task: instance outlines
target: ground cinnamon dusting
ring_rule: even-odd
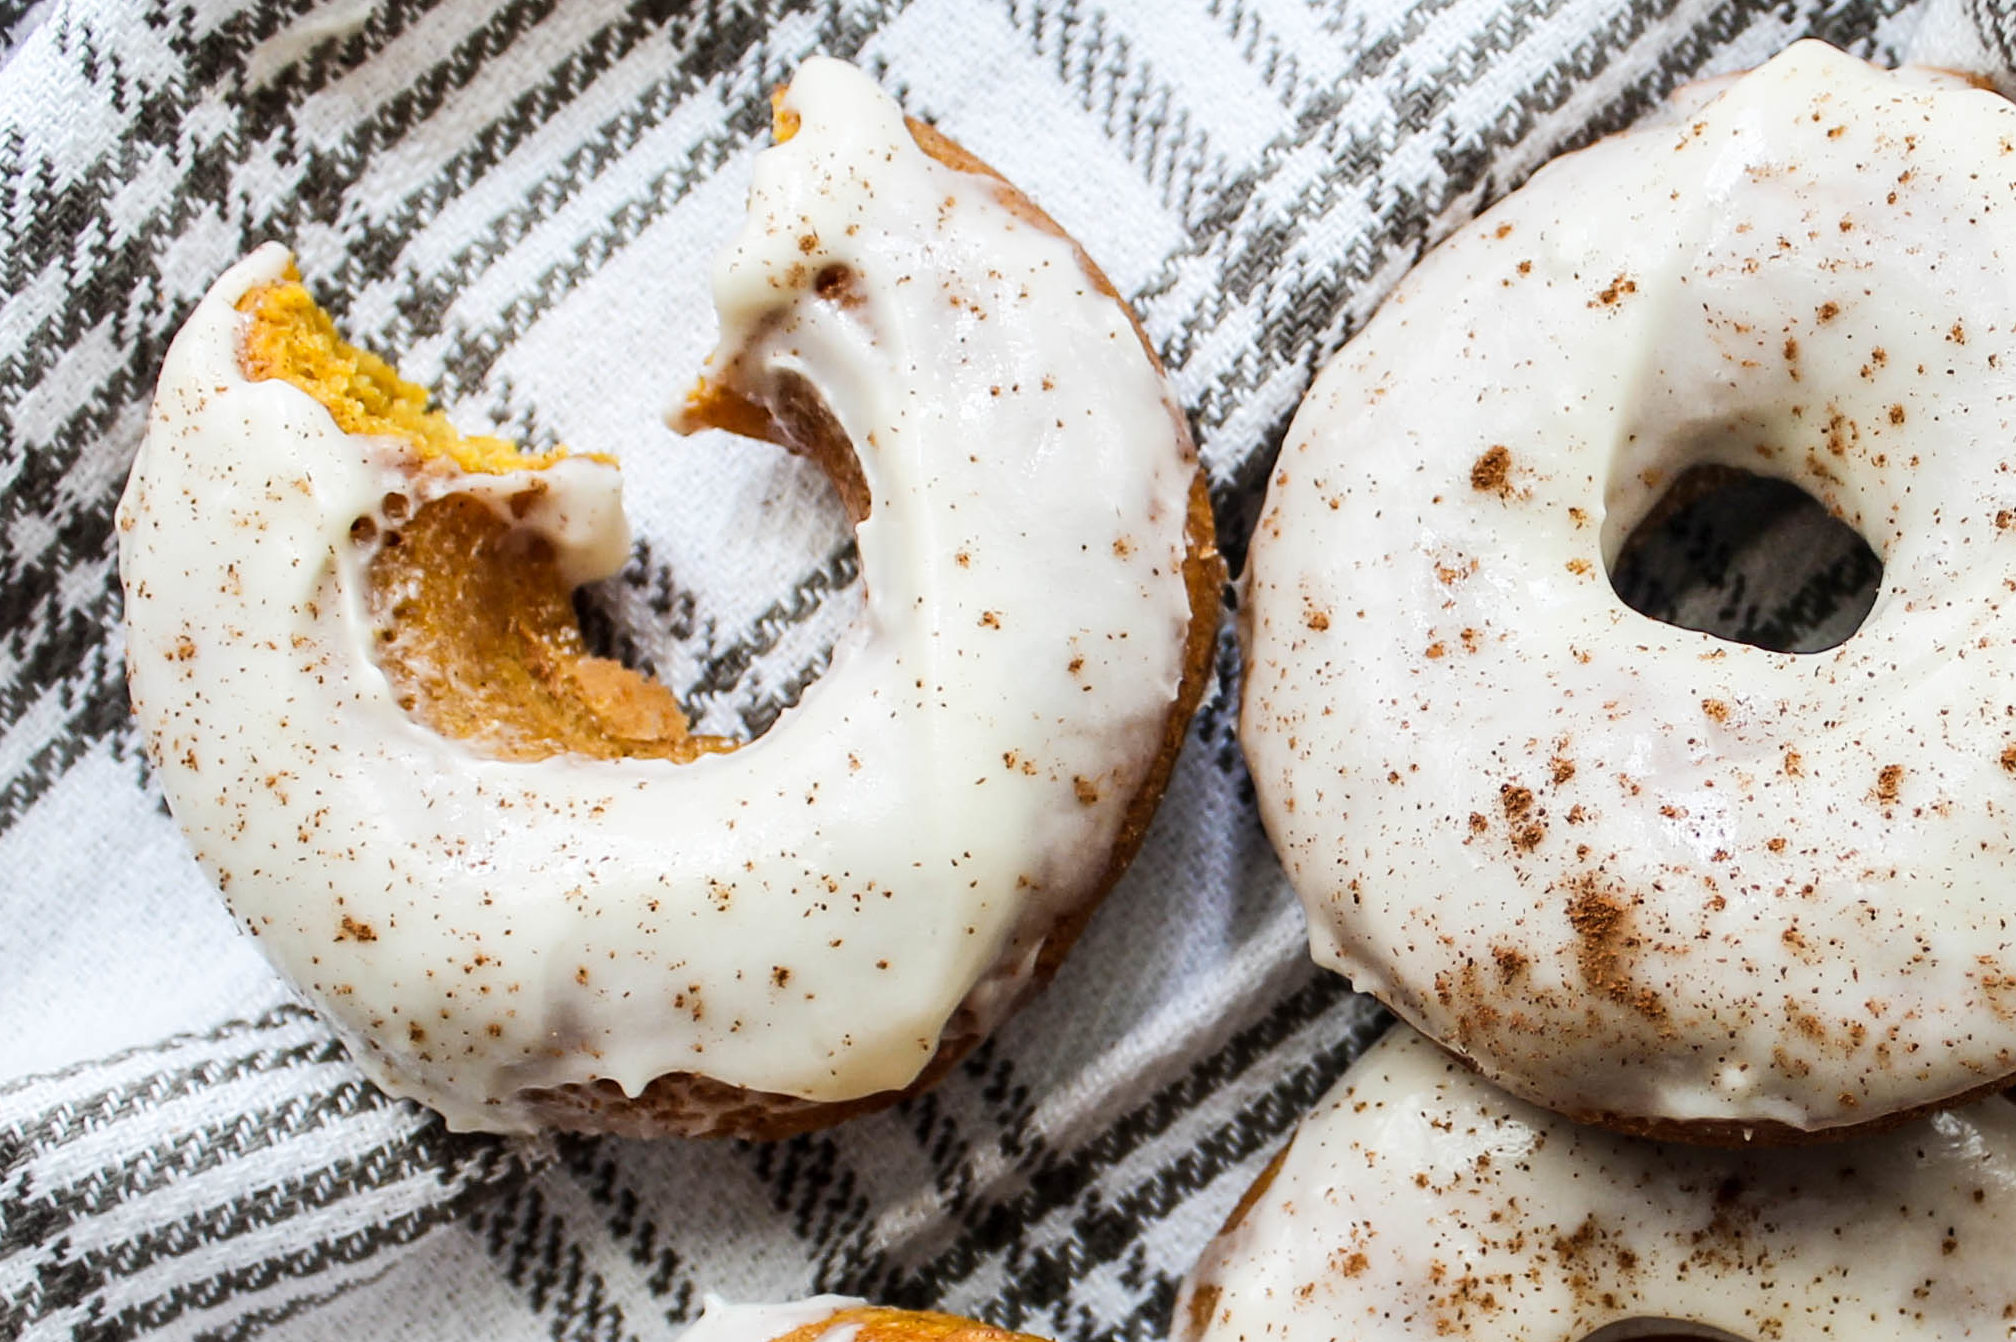
[[[1512,466],[1512,457],[1508,448],[1503,445],[1494,445],[1476,459],[1470,471],[1470,483],[1473,490],[1503,495],[1509,492],[1509,479]]]
[[[866,297],[859,289],[855,272],[844,264],[834,263],[823,267],[814,278],[813,287],[816,294],[822,299],[842,308],[856,308],[866,303]]]
[[[1886,806],[1895,804],[1898,800],[1901,782],[1904,772],[1902,765],[1892,764],[1883,768],[1879,773],[1875,791],[1877,801]]]
[[[1651,989],[1632,984],[1626,961],[1643,943],[1630,929],[1633,902],[1621,894],[1602,888],[1595,875],[1584,876],[1572,883],[1566,917],[1581,943],[1576,957],[1584,982],[1604,996],[1656,1021],[1666,1016],[1665,1006]]]
[[[1614,306],[1622,296],[1637,292],[1635,281],[1624,275],[1619,275],[1604,289],[1597,294],[1595,301],[1588,306]]]

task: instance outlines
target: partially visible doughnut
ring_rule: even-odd
[[[319,1006],[381,1086],[439,1109],[454,1127],[780,1135],[888,1103],[941,1074],[1050,971],[1141,841],[1207,672],[1220,573],[1194,452],[1158,365],[1108,283],[1035,208],[844,65],[810,61],[779,100],[785,142],[759,157],[748,224],[716,275],[725,339],[690,418],[741,426],[821,457],[856,513],[867,610],[825,675],[769,733],[743,746],[693,737],[669,692],[584,650],[567,598],[574,585],[613,573],[629,552],[613,464],[461,437],[383,363],[343,344],[269,245],[219,279],[173,344],[119,516],[132,700],[169,805],[243,927]]]
[[[970,1319],[934,1312],[900,1310],[873,1306],[854,1298],[828,1295],[786,1304],[727,1304],[710,1296],[701,1317],[680,1334],[676,1342],[1044,1342],[1029,1335],[1004,1331]]]
[[[1816,43],[1801,43],[1749,75],[1694,94],[1678,116],[1563,158],[1426,258],[1318,379],[1288,434],[1252,549],[1242,733],[1265,823],[1308,910],[1316,955],[1513,1092],[1581,1119],[1696,1141],[1784,1140],[1887,1120],[2004,1084],[2016,1068],[2016,449],[2016,107],[1951,76],[1880,71]],[[1648,620],[1624,605],[1604,577],[1625,539],[1677,475],[1707,465],[1790,479],[1864,536],[1885,567],[1875,607],[1845,644],[1810,656],[1775,652]]]
[[[2009,1246],[2016,1233],[2016,1105],[1998,1096],[1873,1136],[1790,1150],[1724,1151],[1650,1141],[1577,1125],[1499,1092],[1403,1025],[1362,1055],[1308,1117],[1194,1269],[1177,1303],[1172,1342],[1250,1342],[1336,1338],[1364,1342],[1465,1338],[1504,1342],[1579,1342],[1605,1327],[1604,1337],[1719,1333],[1740,1339],[1877,1338],[1931,1342],[2008,1337],[2016,1312]]]

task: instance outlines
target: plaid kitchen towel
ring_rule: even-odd
[[[1237,656],[1222,638],[1218,675],[1145,849],[1053,986],[935,1092],[889,1113],[776,1146],[463,1137],[371,1088],[229,922],[153,790],[124,701],[112,514],[167,341],[212,278],[260,241],[285,240],[345,330],[436,389],[461,424],[620,455],[638,539],[628,571],[582,598],[590,638],[671,683],[704,731],[760,733],[816,675],[859,604],[852,539],[829,486],[802,460],[720,436],[675,440],[658,416],[713,341],[707,262],[735,225],[773,87],[814,52],[845,56],[1016,181],[1079,238],[1135,303],[1192,419],[1235,566],[1288,418],[1312,376],[1423,251],[1557,153],[1629,124],[1681,82],[1752,65],[1808,34],[1887,63],[1912,53],[2002,78],[2016,22],[1981,0],[699,0],[0,1],[0,164],[6,232],[0,313],[0,1337],[666,1338],[706,1293],[771,1299],[831,1290],[957,1310],[1062,1339],[1158,1338],[1181,1273],[1300,1113],[1382,1025],[1377,1008],[1308,965],[1300,918],[1258,827],[1233,737]],[[1813,513],[1763,497],[1745,520],[1681,509],[1617,579],[1633,603],[1664,618],[1815,641],[1857,618],[1874,576],[1866,552]],[[1790,535],[1811,560],[1788,575],[1756,538]]]

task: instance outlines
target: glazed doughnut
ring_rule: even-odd
[[[1025,1334],[1007,1332],[970,1319],[939,1313],[881,1308],[853,1298],[829,1295],[786,1304],[726,1304],[710,1296],[701,1317],[679,1335],[677,1342],[1044,1342]]]
[[[1426,258],[1316,382],[1286,438],[1251,554],[1242,732],[1265,823],[1308,912],[1316,956],[1518,1095],[1585,1120],[1694,1141],[1780,1140],[1881,1121],[1986,1091],[2016,1073],[2016,663],[2006,607],[2016,584],[2016,475],[2009,446],[2016,393],[2016,109],[1999,97],[1931,72],[1884,73],[1817,43],[1803,43],[1658,124],[1563,158]],[[1619,601],[1605,573],[1667,482],[1696,466],[1742,470],[1792,481],[1865,538],[1885,567],[1873,609],[1845,644],[1810,656],[1776,652],[1645,619]]]
[[[1206,1251],[1180,1294],[1171,1333],[1175,1342],[1331,1338],[1364,1342],[1424,1338],[1581,1342],[1599,1328],[1608,1337],[1726,1336],[1743,1339],[1848,1338],[1923,1339],[2006,1338],[2016,1309],[2008,1246],[2016,1230],[2016,1106],[1998,1096],[1884,1133],[1794,1150],[1719,1151],[1662,1143],[1580,1126],[1500,1093],[1403,1025],[1366,1051],[1312,1113]]]
[[[783,143],[759,157],[748,222],[715,277],[724,338],[688,418],[733,421],[826,461],[856,513],[867,609],[824,676],[765,736],[742,747],[691,736],[669,691],[584,651],[568,598],[574,585],[613,574],[629,553],[614,464],[460,436],[387,366],[343,344],[270,244],[219,279],[173,344],[119,516],[132,700],[168,803],[241,924],[327,1016],[374,1079],[468,1129],[783,1134],[887,1103],[940,1074],[1050,971],[1141,840],[1208,667],[1218,568],[1194,452],[1155,359],[1103,277],[1034,207],[843,64],[814,60],[779,99]]]

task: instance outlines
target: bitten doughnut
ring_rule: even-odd
[[[1318,1105],[1202,1257],[1176,1303],[1172,1342],[1221,1342],[1336,1338],[1367,1342],[1438,1338],[1579,1342],[1608,1327],[1601,1337],[1876,1338],[1936,1342],[2007,1337],[2016,1308],[2008,1245],[2016,1230],[2016,1106],[2000,1096],[1880,1134],[1790,1151],[1709,1151],[1582,1127],[1502,1094],[1403,1025],[1366,1052]]]
[[[1242,732],[1265,823],[1308,910],[1316,956],[1515,1093],[1578,1118],[1697,1141],[1781,1140],[1888,1119],[2000,1086],[2016,1069],[2016,447],[2016,109],[1999,97],[1932,72],[1887,73],[1805,42],[1648,127],[1563,158],[1426,258],[1316,382],[1286,438],[1251,554]],[[1619,601],[1605,572],[1668,482],[1697,465],[1739,469],[1793,481],[1865,538],[1884,566],[1873,610],[1846,643],[1809,656],[1775,652],[1646,619]]]
[[[879,1308],[853,1298],[828,1295],[785,1304],[727,1304],[710,1297],[700,1318],[678,1336],[677,1342],[1044,1342],[1028,1335],[1007,1332],[970,1319],[940,1313]]]
[[[883,1104],[939,1075],[1049,972],[1140,842],[1206,674],[1219,571],[1194,451],[1154,357],[1099,271],[1027,201],[843,64],[808,62],[777,105],[782,144],[759,157],[747,225],[715,276],[724,337],[688,416],[758,431],[828,463],[856,514],[867,610],[822,679],[771,731],[746,746],[693,737],[668,691],[584,650],[568,604],[572,586],[614,573],[629,552],[613,463],[461,437],[383,363],[346,346],[269,245],[219,279],[173,344],[119,516],[132,700],[168,803],[241,924],[332,1021],[374,1080],[470,1129],[570,1128],[776,1136]]]

